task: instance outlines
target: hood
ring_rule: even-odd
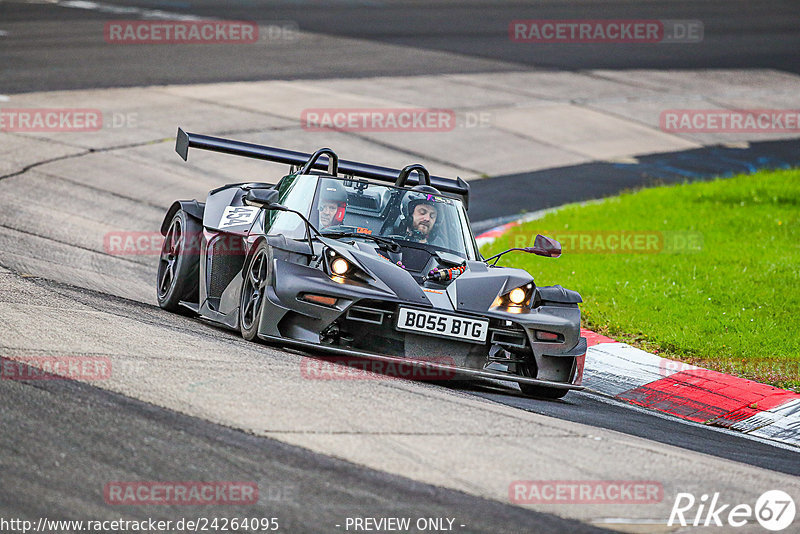
[[[427,307],[430,306],[446,310],[460,310],[478,313],[485,313],[499,295],[533,281],[532,275],[521,269],[498,267],[489,268],[486,263],[478,261],[466,261],[466,271],[449,283],[444,289],[440,286],[430,288],[424,287],[412,274],[386,257],[371,243],[357,242],[353,245],[332,239],[324,239],[326,244],[348,259],[355,262],[375,279],[372,285],[377,289],[392,293],[402,300]],[[451,265],[440,265],[445,268]]]
[[[484,262],[473,261],[467,263],[467,270],[452,282],[448,287],[447,291],[454,305],[454,309],[482,313],[486,312],[492,305],[497,297],[517,287],[533,282],[533,278],[528,272],[521,269],[501,267],[489,267]]]
[[[374,280],[370,285],[374,288],[394,295],[399,299],[425,307],[433,306],[425,293],[412,275],[401,267],[378,255],[377,249],[370,243],[357,242],[353,245],[337,240],[326,238],[320,238],[323,243],[360,267],[370,275]]]

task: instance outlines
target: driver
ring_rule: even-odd
[[[405,216],[402,234],[409,240],[424,243],[430,243],[435,237],[436,222],[439,214],[433,195],[440,193],[435,188],[428,186],[416,186],[411,191],[415,192],[408,195],[410,199],[404,208]]]
[[[329,180],[321,187],[319,206],[318,205],[320,229],[328,228],[328,227],[341,225],[344,218],[347,202],[347,193],[339,183],[333,180]]]

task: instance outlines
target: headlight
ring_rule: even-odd
[[[370,278],[358,264],[344,257],[331,248],[327,248],[324,253],[324,270],[336,283],[345,283],[345,281],[357,281],[363,283],[370,283]]]
[[[534,284],[531,282],[522,286],[513,289],[496,298],[492,306],[495,307],[503,307],[507,308],[511,311],[518,313],[523,310],[523,308],[527,309],[530,305],[534,288]]]
[[[516,305],[520,305],[525,301],[526,297],[526,291],[522,288],[516,288],[511,291],[508,295],[509,300]]]
[[[349,270],[350,266],[346,260],[342,258],[336,258],[331,264],[331,269],[334,274],[339,275],[343,275]]]

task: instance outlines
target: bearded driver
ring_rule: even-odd
[[[438,209],[431,193],[439,193],[434,188],[427,186],[416,186],[411,190],[415,192],[409,201],[407,206],[405,235],[410,240],[422,243],[428,243],[433,239],[435,227],[438,215]]]

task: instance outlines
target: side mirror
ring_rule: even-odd
[[[539,234],[535,239],[533,247],[515,248],[509,249],[484,260],[487,263],[492,260],[496,260],[491,266],[496,266],[497,262],[501,256],[512,251],[523,251],[527,253],[533,253],[541,256],[558,258],[561,254],[561,246],[559,242],[551,238]]]
[[[268,209],[275,209],[280,210],[285,207],[277,203],[279,192],[274,189],[250,189],[244,197],[244,202],[249,205],[253,205]]]
[[[533,247],[525,250],[541,256],[555,258],[560,257],[562,251],[560,243],[553,239],[540,234],[536,236]]]

